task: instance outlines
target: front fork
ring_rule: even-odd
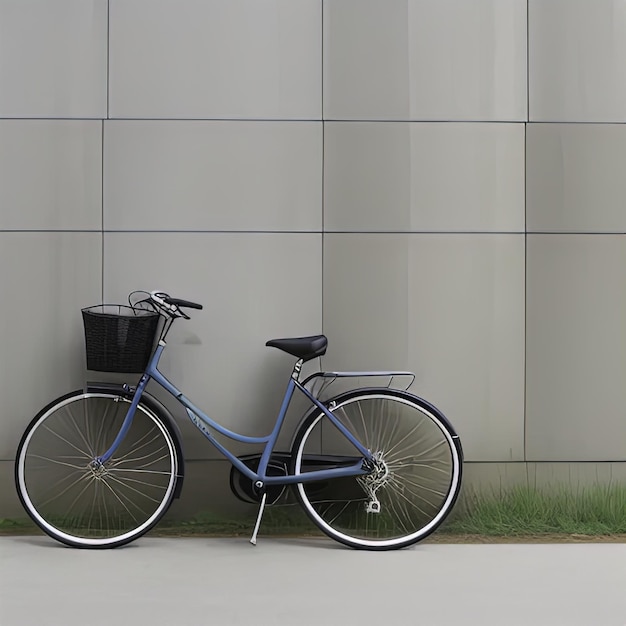
[[[92,468],[100,468],[112,457],[128,432],[132,424],[133,418],[140,401],[142,395],[149,381],[149,376],[145,373],[141,378],[134,393],[133,398],[127,412],[119,432],[110,448],[102,455],[96,458],[92,463]],[[132,390],[128,385],[124,385],[123,389],[131,394]],[[117,401],[121,400],[120,396]]]

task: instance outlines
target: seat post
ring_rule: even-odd
[[[299,377],[302,367],[303,363],[303,359],[299,359],[295,364],[292,373],[291,378],[296,381],[300,380],[299,379]]]

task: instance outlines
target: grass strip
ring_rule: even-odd
[[[0,536],[5,535],[24,535],[39,534],[40,532],[36,525],[29,520],[21,519],[14,519],[0,518]]]
[[[541,535],[553,534],[599,536],[626,534],[626,485],[595,486],[573,490],[568,486],[561,485],[542,489],[519,486],[491,494],[474,492],[466,493],[455,508],[448,521],[438,532],[459,535],[508,536]]]
[[[626,485],[593,486],[574,490],[569,486],[562,485],[542,488],[516,487],[489,493],[466,490],[448,519],[431,538],[435,541],[489,541],[495,538],[548,538],[557,541],[560,536],[565,540],[591,538],[603,539],[626,536]],[[151,532],[151,536],[249,536],[255,523],[254,514],[234,518],[209,512],[187,519],[165,519]],[[310,521],[298,505],[269,506],[265,512],[260,534],[266,536],[320,536],[320,532]],[[31,521],[0,518],[0,535],[40,534],[39,530]]]

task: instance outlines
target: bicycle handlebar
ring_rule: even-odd
[[[181,307],[199,310],[203,310],[203,305],[191,301],[170,297],[167,293],[156,291],[150,292],[150,297],[157,305],[171,314],[174,315],[178,314],[187,319],[190,318],[180,309]]]
[[[194,302],[181,299],[167,297],[163,298],[166,303],[176,306],[200,310],[203,310],[203,305]]]

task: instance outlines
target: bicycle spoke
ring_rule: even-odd
[[[139,480],[135,478],[122,478],[115,476],[109,475],[111,480],[113,480],[122,484],[130,483],[134,483],[138,485],[143,485],[147,486],[151,488],[155,488],[162,489],[164,484],[159,483],[144,481]],[[154,500],[157,502],[159,500]]]
[[[426,486],[422,483],[416,483],[406,477],[403,478],[404,483],[415,487],[420,490],[428,492],[438,496],[442,498],[445,496],[445,492],[440,490],[433,489]]]
[[[108,416],[110,409],[110,403],[106,403],[106,404],[103,416],[100,419],[99,429],[96,437],[95,448],[96,454],[103,454],[107,449],[102,445],[101,441],[104,428],[104,425],[109,422],[115,420],[109,420]],[[115,404],[117,407],[117,402]]]
[[[407,462],[406,459],[416,459],[415,455],[409,455],[400,459],[395,459],[389,463],[389,467],[398,468],[401,470],[408,468],[422,468],[445,473],[449,473],[448,467],[450,462],[449,459],[435,458],[429,458],[423,459],[420,454],[420,461]],[[436,467],[436,464],[442,464],[446,466],[446,469],[440,467]]]
[[[91,432],[91,428],[90,407],[88,401],[83,404],[83,418],[85,429],[85,436],[88,441],[94,443],[92,437]],[[94,446],[88,446],[90,449],[91,458],[95,458],[96,454]]]
[[[393,459],[392,453],[405,441],[411,437],[415,433],[420,429],[421,424],[417,424],[412,428],[410,432],[405,435],[400,441],[396,442],[394,446],[390,449],[384,451],[386,459]]]
[[[138,525],[140,523],[135,516],[121,499],[112,487],[105,481],[103,481],[103,485],[110,490],[111,493],[133,519]]]
[[[445,446],[448,451],[449,447],[448,441],[442,438],[437,442],[432,444],[430,447],[420,451],[420,456],[426,455],[443,446]],[[387,457],[391,461],[395,460],[395,456],[387,455]],[[398,452],[399,455],[402,452]]]
[[[403,494],[403,489],[397,488],[393,488],[393,494],[405,501],[409,505],[417,510],[417,511],[425,516],[429,515],[422,509],[413,501],[408,499],[404,493]],[[417,498],[420,500],[430,505],[428,501],[423,498]],[[411,495],[416,495],[415,493]]]
[[[379,448],[381,450],[387,450],[388,448],[395,439],[400,427],[400,419],[398,415],[396,415],[392,428],[388,428],[387,437],[384,436],[384,430],[381,438],[381,442]]]
[[[159,439],[158,433],[154,438],[147,442],[145,442],[140,446],[133,446],[133,448],[127,452],[120,454],[120,450],[118,450],[113,458],[110,462],[115,465],[128,462],[132,462],[143,459],[158,453],[163,450],[167,450],[167,446],[163,445],[143,456],[130,456],[139,452],[155,441]],[[145,435],[141,438],[144,439]]]
[[[120,490],[114,490],[118,497],[123,499],[127,502],[129,506],[133,507],[140,513],[142,517],[146,518],[148,516],[148,512],[143,509],[134,499]],[[113,489],[113,486],[107,483],[107,488]]]
[[[127,473],[136,473],[149,474],[169,476],[171,475],[171,471],[166,471],[146,470],[142,469],[118,468],[109,468],[108,471],[110,473],[116,473],[120,472]],[[167,458],[166,456],[162,458]]]
[[[326,499],[315,499],[313,498],[309,501],[314,504],[325,504],[323,503],[332,504],[336,504],[344,502],[350,503],[353,502],[363,502],[367,501],[367,498],[356,499],[352,498],[348,499],[332,499],[334,500]]]
[[[86,446],[89,453],[90,459],[94,456],[92,447],[83,434],[77,423],[76,423],[74,415],[70,405],[67,412],[70,420],[76,432]]]
[[[146,455],[138,457],[130,457],[126,459],[119,460],[115,460],[110,466],[116,468],[121,465],[129,463],[135,463],[143,461],[150,459],[150,457],[160,453],[165,449],[166,453],[139,466],[140,467],[148,467],[155,464],[164,459],[170,457],[167,453],[167,448],[164,446]]]
[[[44,457],[40,455],[32,454],[31,457],[33,458],[42,460],[46,462],[58,465],[65,466],[69,467],[76,470],[84,470],[87,468],[83,465],[84,466],[73,465],[69,463],[60,461],[49,457]]]
[[[395,518],[401,525],[402,529],[404,533],[410,533],[410,529],[406,525],[402,519],[402,515],[398,513],[397,509],[395,508],[395,504],[392,499],[389,504],[393,514],[394,514]],[[405,519],[409,521],[409,525],[411,522],[410,517],[405,509],[403,512]]]
[[[89,454],[84,451],[59,434],[54,431],[48,426],[44,425],[44,427],[48,432],[62,441],[78,452],[86,458],[91,458]]]
[[[75,478],[76,471],[73,471],[58,479],[53,483],[49,485],[46,485],[46,492],[48,493],[55,490],[56,488],[60,488],[65,482],[74,478],[74,482],[68,485],[66,490],[60,494],[56,494],[52,496],[47,500],[42,503],[42,505],[46,505],[53,500],[58,498],[64,495],[65,491],[69,490],[84,478],[86,476],[82,471],[78,477],[79,478]]]
[[[159,432],[153,427],[152,427],[133,443],[133,449],[126,454],[130,454],[131,452],[135,452],[143,448],[159,438]],[[154,437],[150,440],[146,442],[147,441],[143,441],[152,434],[155,433]]]
[[[107,500],[105,493],[105,489],[106,485],[101,481],[97,481],[100,489],[101,499],[102,506],[100,510],[100,518],[101,524],[100,528],[104,530],[106,529],[104,520],[108,520],[111,518],[108,511]],[[102,510],[104,510],[104,519],[102,515]]]
[[[152,501],[159,504],[159,500],[153,497],[147,495],[146,493],[142,492],[135,488],[127,484],[131,480],[129,479],[125,480],[121,480],[111,475],[110,478],[113,482],[118,483],[129,490],[144,498]],[[107,481],[104,482],[110,487]]]
[[[392,489],[393,493],[403,498],[410,503],[423,514],[426,515],[426,511],[420,508],[416,501],[410,500],[406,497],[406,492],[418,501],[433,509],[437,509],[442,499],[438,499],[437,503],[435,503],[416,492],[404,486],[400,486],[396,484]]]
[[[350,501],[349,501],[345,503],[345,504],[336,515],[332,519],[329,523],[332,524],[345,510],[349,505],[350,503]]]
[[[357,408],[358,408],[361,419],[362,424],[363,426],[363,430],[366,441],[366,445],[365,447],[369,450],[371,450],[371,446],[369,437],[369,433],[365,425],[365,418],[360,403],[357,402]]]
[[[40,503],[40,507],[44,507],[51,502],[61,497],[77,484],[82,481],[86,478],[85,474],[81,474],[74,482],[69,485],[58,494],[55,494],[46,500]],[[59,485],[65,479],[62,479],[58,481]]]
[[[91,482],[89,478],[87,478],[86,483],[82,490],[79,493],[74,499],[71,504],[67,507],[66,512],[69,514],[72,510],[76,503],[83,494],[88,488],[90,483]]]

